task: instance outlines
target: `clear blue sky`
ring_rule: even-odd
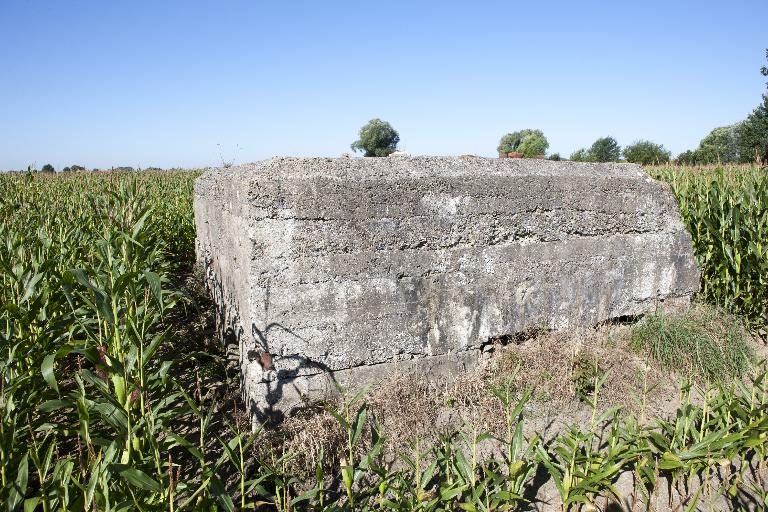
[[[401,148],[415,154],[493,154],[501,134],[523,128],[542,128],[550,142],[550,151],[566,155],[604,135],[614,135],[622,146],[642,137],[660,142],[676,153],[695,146],[712,128],[742,120],[758,103],[766,85],[759,71],[768,42],[768,1],[501,2],[397,1],[368,2],[60,0],[0,0],[0,169],[21,168],[29,164],[104,166],[204,166],[218,164],[219,144],[226,159],[246,162],[278,155],[337,155],[347,152],[361,125],[376,116],[388,121],[401,133]]]

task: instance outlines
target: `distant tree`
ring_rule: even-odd
[[[351,149],[356,152],[361,150],[366,157],[385,157],[396,151],[400,139],[398,132],[388,123],[377,118],[370,121],[359,130],[359,139],[351,144]]]
[[[613,137],[608,136],[597,139],[590,148],[589,153],[590,161],[601,162],[614,162],[619,160],[621,156],[621,148],[617,142]]]
[[[569,158],[571,161],[580,162],[587,162],[591,161],[591,156],[589,152],[586,148],[581,148],[571,154]]]
[[[736,129],[736,143],[738,148],[740,160],[744,162],[749,162],[754,160],[763,161],[768,160],[768,91],[762,97],[762,103],[756,108],[750,114],[744,122],[740,123]],[[762,76],[768,76],[768,67],[762,66],[761,71]],[[766,58],[768,61],[768,49],[766,49]]]
[[[640,140],[624,148],[623,155],[627,162],[638,163],[644,165],[659,163],[665,163],[669,162],[671,156],[671,152],[665,149],[663,145],[654,143],[646,140]]]
[[[525,133],[531,130],[523,130],[505,134],[500,140],[497,149],[500,156],[511,152],[517,152]]]
[[[768,77],[768,66],[762,66],[760,70],[762,75]],[[768,60],[768,48],[767,47],[765,52],[766,54],[766,60]],[[768,82],[766,82],[767,87],[768,86]]]
[[[548,141],[541,130],[535,129],[525,129],[504,135],[500,140],[497,150],[500,155],[506,154],[512,152],[521,152],[527,157],[531,157],[544,154],[549,145]]]
[[[67,166],[62,169],[62,172],[66,173],[71,172],[71,168],[68,166]]]
[[[55,172],[55,168],[50,164],[46,164],[41,168],[40,172],[47,173],[53,173]]]
[[[71,165],[70,168],[71,171],[75,172],[84,171],[86,170],[85,167],[78,165]]]
[[[695,165],[698,160],[698,156],[696,151],[686,150],[678,155],[676,159],[676,163],[683,165]]]
[[[561,161],[562,159],[561,155],[558,153],[554,153],[550,155],[548,159],[552,161]]]
[[[743,123],[740,123],[736,130],[737,147],[738,147],[740,160],[744,162],[758,161],[762,162],[768,160],[768,94],[763,96],[763,103],[756,108],[747,118]]]
[[[740,160],[736,134],[736,125],[714,128],[709,134],[702,139],[697,150],[697,163],[734,163]]]
[[[549,144],[546,138],[543,134],[535,133],[524,137],[518,148],[518,151],[523,153],[524,157],[530,158],[545,154]]]

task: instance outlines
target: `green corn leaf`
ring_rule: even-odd
[[[29,498],[25,500],[24,505],[24,512],[33,512],[39,505],[41,501],[42,500],[38,497],[32,497],[34,498]]]
[[[213,496],[214,496],[222,509],[228,512],[234,512],[235,508],[234,503],[221,482],[217,477],[212,477],[209,483],[209,487]]]
[[[441,488],[440,493],[440,497],[442,501],[450,501],[460,495],[467,490],[468,487],[465,485],[453,485],[447,488]]]
[[[346,431],[351,427],[344,417],[337,411],[330,407],[326,409],[337,421],[341,425],[342,429]]]
[[[176,434],[170,431],[166,430],[165,433],[169,438],[173,439],[175,443],[170,445],[170,449],[177,445],[184,447],[189,453],[199,461],[204,461],[204,455],[199,451],[199,446],[195,445],[183,437]]]
[[[131,235],[131,239],[135,240],[143,228],[152,211],[153,210],[149,209],[138,219],[134,225]]]
[[[223,441],[220,436],[216,436],[217,440],[224,450],[225,453],[220,456],[218,463],[217,461],[217,466],[224,462],[227,458],[233,466],[237,469],[239,469],[240,465],[239,457],[235,454],[234,449],[240,439],[239,435],[232,438],[228,443]]]
[[[111,403],[107,402],[99,402],[93,407],[103,420],[118,431],[119,431],[121,435],[126,435],[128,432],[128,417],[125,411]]]
[[[20,304],[26,303],[35,291],[37,285],[44,276],[41,272],[33,276],[26,284],[24,293],[19,303]]]
[[[41,372],[44,379],[47,384],[58,394],[59,392],[58,384],[54,375],[54,362],[56,357],[56,353],[53,353],[46,356],[43,360],[41,367]]]
[[[433,460],[425,469],[423,473],[421,478],[422,486],[425,490],[427,485],[429,485],[434,475],[437,468],[437,460]]]
[[[161,488],[159,483],[144,472],[138,469],[130,467],[119,467],[118,471],[121,477],[132,486],[145,490],[155,492],[159,492]]]
[[[127,410],[129,406],[125,379],[120,375],[114,373],[110,375],[110,379],[113,385],[115,395],[115,399],[123,408]]]
[[[352,441],[353,446],[357,445],[357,443],[362,433],[364,426],[367,412],[365,405],[359,409],[354,422]]]
[[[663,470],[669,470],[678,469],[684,467],[684,465],[679,457],[669,452],[665,452],[662,457],[659,463],[659,468]]]
[[[159,275],[154,272],[147,271],[144,273],[144,277],[149,287],[149,289],[157,305],[160,310],[161,315],[163,314],[164,304],[162,295],[161,282]]]
[[[59,409],[70,408],[74,405],[68,400],[49,400],[44,402],[38,407],[38,411],[45,413],[49,413]]]
[[[347,464],[343,464],[341,470],[343,481],[347,489],[352,489],[353,481],[353,476],[354,468]]]
[[[25,454],[20,463],[17,469],[15,478],[8,494],[7,508],[8,512],[14,512],[22,502],[26,494],[28,481],[28,455]]]

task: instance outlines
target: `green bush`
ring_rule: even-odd
[[[574,152],[570,155],[569,160],[577,162],[587,162],[591,161],[591,157],[589,151],[585,148],[581,148]]]
[[[359,151],[364,152],[364,156],[369,157],[385,157],[396,151],[400,139],[398,132],[388,123],[377,118],[370,121],[360,129],[358,140],[351,144],[351,149],[356,152]]]
[[[737,145],[740,152],[740,157],[743,162],[747,162],[756,161],[760,162],[768,160],[768,93],[763,95],[762,102],[736,130]],[[764,66],[760,69],[762,76],[768,76],[768,67]],[[768,61],[768,49],[766,49],[766,58]]]
[[[697,162],[697,155],[696,151],[686,150],[678,155],[678,156],[675,160],[677,164],[684,165],[695,165]]]
[[[589,150],[589,161],[600,162],[614,162],[619,160],[621,156],[621,148],[617,142],[613,137],[608,136],[597,139],[593,144]]]
[[[619,160],[621,156],[621,148],[612,136],[600,138],[594,142],[590,148],[581,148],[570,155],[570,160],[578,162],[614,162]]]
[[[521,152],[527,157],[531,157],[544,154],[549,145],[548,141],[541,130],[533,129],[524,129],[524,130],[508,133],[501,138],[497,148],[498,154],[503,155],[512,152]]]
[[[524,157],[530,158],[545,154],[549,144],[546,138],[542,135],[534,134],[524,138],[519,147],[518,150],[523,153]]]
[[[739,124],[736,130],[736,141],[741,160],[745,162],[756,161],[762,162],[768,160],[768,94],[763,96],[763,102],[749,115],[745,121]]]
[[[671,155],[669,151],[665,149],[663,145],[654,143],[646,140],[640,140],[624,148],[623,153],[626,162],[637,163],[644,165],[664,163],[669,162]]]
[[[697,163],[734,163],[740,161],[739,151],[736,134],[737,125],[714,128],[707,136],[702,139],[696,152],[696,156]]]

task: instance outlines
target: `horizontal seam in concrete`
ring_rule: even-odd
[[[566,243],[573,240],[589,240],[597,238],[605,240],[609,240],[619,237],[627,237],[635,235],[679,235],[679,231],[665,229],[657,231],[640,231],[630,230],[618,233],[602,233],[588,234],[574,233],[565,238],[552,240],[543,239],[539,237],[527,236],[513,238],[509,237],[498,241],[489,241],[483,248],[493,247],[518,246],[523,243],[522,247],[527,247],[536,244],[547,244]],[[373,254],[377,253],[392,252],[400,253],[405,252],[419,252],[432,253],[443,250],[477,249],[477,242],[456,242],[458,243],[432,248],[425,248],[426,243],[413,247],[396,247],[357,251],[352,250],[334,252],[327,247],[319,248],[308,253],[322,252],[327,255],[339,255],[343,254],[356,255],[368,253]],[[269,259],[281,261],[295,259],[305,255],[304,253],[285,255],[270,255]],[[262,239],[250,239],[257,242]],[[600,256],[600,252],[593,255]]]
[[[273,382],[280,382],[289,381],[297,378],[328,374],[332,375],[335,373],[364,368],[374,367],[389,364],[406,363],[415,360],[425,360],[452,357],[462,354],[480,352],[482,344],[462,350],[458,350],[441,354],[428,355],[426,354],[412,354],[412,359],[399,360],[393,357],[384,361],[372,362],[366,362],[341,368],[329,370],[321,370],[311,373],[300,373],[289,377],[261,380],[262,383]],[[293,356],[298,356],[298,354],[292,354],[285,356],[275,356],[275,362],[279,364],[279,360],[284,357],[289,358]],[[279,374],[279,371],[274,372]]]

